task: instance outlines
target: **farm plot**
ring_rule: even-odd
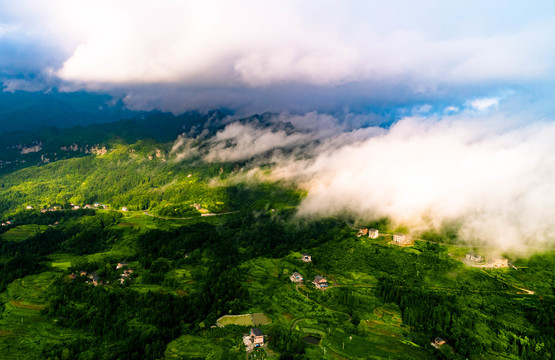
[[[251,314],[246,314],[242,315],[226,315],[222,317],[217,320],[217,325],[223,327],[227,325],[236,324],[234,325],[249,326],[254,326],[254,323],[253,318]]]

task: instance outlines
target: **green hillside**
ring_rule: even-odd
[[[299,219],[294,213],[304,194],[291,186],[257,180],[242,181],[235,164],[204,163],[198,159],[177,162],[169,141],[141,140],[131,143],[113,141],[105,154],[90,154],[8,172],[0,177],[0,207],[3,225],[0,232],[0,359],[464,359],[551,359],[555,354],[555,252],[510,260],[520,268],[486,269],[467,266],[458,257],[471,249],[453,248],[440,243],[454,241],[453,235],[427,234],[434,242],[417,240],[412,248],[390,245],[388,221],[365,225],[379,228],[382,235],[376,239],[357,235],[357,229],[350,228],[351,218]],[[259,323],[267,345],[250,351],[243,343],[243,335],[251,331],[250,322]],[[329,285],[324,292],[311,283],[317,275],[326,277]],[[293,272],[299,272],[305,281],[297,284],[289,279]],[[436,349],[430,344],[438,337],[447,341]],[[217,320],[227,315],[245,315],[234,320],[229,316],[218,327]],[[312,255],[312,262],[300,261],[303,252]]]

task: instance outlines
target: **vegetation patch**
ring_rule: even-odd
[[[70,267],[72,263],[69,261],[65,261],[67,262],[52,262],[51,265],[53,268],[65,271],[66,270]]]
[[[227,315],[222,317],[217,320],[217,324],[220,324],[220,326],[232,325],[250,326],[254,326],[253,317],[251,314],[246,314],[242,315]]]
[[[47,305],[46,300],[51,290],[51,285],[60,274],[46,272],[40,274],[28,276],[17,280],[10,284],[5,292],[0,295],[0,302],[3,306],[3,311],[0,316],[0,359],[43,359],[48,358],[40,354],[51,347],[81,339],[83,335],[78,331],[57,326],[55,321],[44,316],[42,312]]]
[[[15,242],[23,241],[46,230],[49,227],[46,225],[29,224],[25,225],[21,225],[14,227],[10,229],[6,232],[0,235],[0,238],[5,241],[17,241]]]
[[[308,344],[314,345],[318,345],[320,343],[321,339],[319,337],[311,336],[313,335],[309,335],[302,338],[302,340]]]
[[[45,309],[46,306],[42,304],[35,304],[25,303],[21,301],[12,299],[11,301],[10,299],[10,304],[18,308],[33,310],[41,310]]]
[[[218,339],[208,339],[200,336],[184,335],[169,343],[164,354],[165,359],[235,359],[244,358],[244,353],[234,342]]]
[[[256,326],[261,325],[266,325],[271,323],[272,321],[266,314],[262,313],[256,313],[252,314],[253,321]]]

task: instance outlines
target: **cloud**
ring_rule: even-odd
[[[459,111],[459,108],[456,106],[450,105],[445,108],[444,111],[446,114],[450,114],[455,113]]]
[[[301,204],[297,215],[322,217],[349,215],[362,223],[388,216],[397,224],[406,224],[414,235],[429,229],[440,229],[444,223],[460,223],[459,238],[471,244],[485,244],[494,246],[501,251],[531,251],[555,246],[555,233],[551,220],[555,215],[555,154],[555,124],[526,113],[505,112],[503,105],[487,112],[476,112],[470,101],[467,107],[449,115],[422,114],[405,117],[387,129],[372,126],[360,127],[347,125],[347,114],[340,118],[314,113],[294,117],[286,113],[273,117],[262,126],[256,123],[236,122],[230,124],[210,140],[214,144],[204,159],[210,161],[249,161],[253,164],[274,163],[270,179],[293,182],[308,192]],[[291,127],[285,130],[284,123]]]
[[[278,115],[270,115],[263,117],[262,122],[257,119],[230,123],[213,137],[208,140],[211,145],[209,151],[202,157],[207,161],[215,161],[230,162],[252,160],[262,155],[262,162],[282,160],[283,151],[293,154],[311,154],[317,152],[319,147],[328,147],[334,144],[341,144],[374,135],[384,130],[378,127],[360,128],[365,124],[374,120],[375,116],[344,114],[341,120],[326,114],[321,114],[313,112],[302,115],[293,115],[285,112]],[[182,146],[181,139],[174,146],[174,152]]]
[[[193,108],[197,99],[204,106],[250,107],[249,98],[253,97],[257,105],[274,101],[288,106],[289,92],[297,88],[295,103],[303,103],[305,110],[315,102],[321,91],[330,96],[317,104],[322,106],[335,95],[343,97],[349,104],[390,99],[400,91],[408,101],[440,98],[458,91],[462,87],[495,87],[504,84],[516,85],[553,80],[553,58],[555,54],[555,40],[551,35],[555,30],[555,7],[547,2],[533,1],[524,5],[518,1],[466,2],[456,6],[430,0],[426,6],[398,1],[340,1],[222,1],[198,2],[170,0],[162,3],[150,1],[84,1],[46,0],[39,3],[22,0],[17,2],[0,1],[0,37],[13,40],[24,38],[36,44],[43,56],[51,59],[42,69],[53,69],[52,77],[64,82],[66,91],[83,88],[131,94],[130,99],[142,99],[129,105],[163,107],[176,112]],[[11,52],[7,55],[19,59],[27,55]],[[163,98],[156,94],[161,88],[168,95]]]
[[[382,36],[371,30],[360,28],[351,34],[342,34],[343,28],[326,31],[302,25],[305,20],[309,26],[312,19],[306,18],[293,6],[258,6],[239,1],[234,3],[220,2],[216,6],[199,3],[171,3],[164,5],[144,2],[131,7],[124,3],[119,6],[100,4],[86,10],[95,13],[113,12],[112,16],[104,16],[101,28],[94,24],[84,29],[87,38],[80,43],[58,72],[62,79],[79,82],[124,83],[185,83],[191,85],[205,85],[262,87],[285,83],[305,83],[313,85],[337,85],[353,81],[393,79],[403,77],[413,81],[446,82],[462,83],[475,81],[527,79],[544,76],[552,69],[550,61],[544,60],[546,50],[553,50],[555,42],[545,37],[537,38],[539,31],[547,33],[555,30],[550,24],[533,31],[526,28],[512,34],[490,35],[475,38],[459,37],[447,40],[439,40],[415,30],[397,30]]]
[[[476,110],[481,111],[483,111],[496,106],[500,103],[498,98],[479,98],[481,99],[476,99],[469,102],[470,106]]]
[[[439,119],[432,117],[412,117],[401,120],[385,134],[356,143],[330,149],[317,155],[314,159],[289,163],[276,170],[276,176],[288,178],[293,173],[308,190],[308,195],[300,207],[299,214],[338,215],[347,212],[367,221],[386,215],[399,222],[409,224],[414,232],[429,228],[439,228],[444,221],[453,220],[463,221],[460,236],[467,241],[479,241],[495,245],[502,249],[515,249],[522,245],[553,245],[555,236],[550,220],[555,216],[555,186],[552,181],[555,167],[555,148],[552,140],[555,135],[555,124],[536,122],[529,124],[517,120],[521,126],[513,127],[506,125],[516,120],[499,116],[473,119],[466,115]]]

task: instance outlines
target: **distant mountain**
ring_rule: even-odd
[[[191,112],[177,116],[167,113],[158,113],[142,114],[139,118],[119,120],[114,122],[67,128],[60,128],[52,126],[29,130],[19,130],[0,134],[0,173],[10,172],[25,167],[45,164],[59,160],[82,156],[92,153],[102,152],[116,143],[131,144],[144,139],[152,139],[157,142],[164,143],[173,141],[181,134],[186,133],[192,137],[201,133],[212,134],[224,126],[221,121],[227,115],[217,110],[206,114]]]
[[[122,101],[107,95],[82,92],[63,93],[55,89],[49,92],[29,92],[25,91],[5,92],[0,92],[0,133],[4,133],[17,130],[28,129],[35,129],[53,126],[61,128],[99,123],[103,123],[140,116],[142,112],[133,111],[126,108]]]

